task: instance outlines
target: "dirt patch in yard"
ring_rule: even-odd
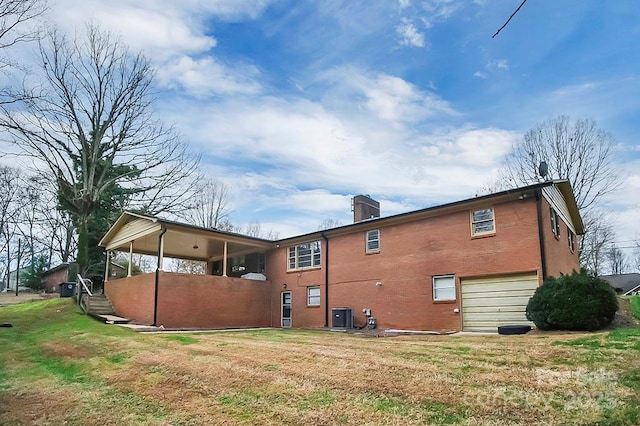
[[[17,297],[14,292],[0,292],[0,307],[7,306],[19,303],[23,303],[37,301],[47,300],[53,298],[57,298],[60,296],[55,293],[46,293],[42,294],[38,293],[19,293]]]

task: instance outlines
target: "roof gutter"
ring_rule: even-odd
[[[161,252],[162,244],[162,240],[164,235],[167,231],[167,227],[163,223],[162,230],[158,237],[158,245],[157,262],[157,266],[155,274],[154,301],[153,320],[153,326],[157,326],[157,317],[158,299],[159,281],[161,258],[162,254]]]
[[[324,230],[321,235],[325,242],[325,276],[324,280],[325,288],[325,304],[324,327],[327,328],[329,323],[328,319],[329,317],[329,241],[325,234]]]
[[[543,281],[547,278],[546,261],[546,257],[545,244],[543,224],[542,215],[542,195],[540,189],[536,189],[535,194],[537,214],[538,232],[539,237],[540,253],[541,263],[542,277]]]

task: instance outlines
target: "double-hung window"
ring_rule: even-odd
[[[568,245],[571,252],[572,253],[574,253],[575,249],[575,235],[573,231],[571,231],[567,226]]]
[[[494,212],[493,208],[485,208],[481,209],[475,210],[471,212],[471,220],[472,234],[473,236],[480,235],[484,235],[491,234],[495,232],[495,227]]]
[[[380,251],[380,234],[379,230],[371,230],[366,232],[366,253],[375,253]]]
[[[433,301],[452,301],[456,300],[455,275],[444,275],[442,276],[433,276]]]
[[[288,270],[295,270],[319,267],[321,263],[320,252],[321,254],[320,245],[320,241],[316,241],[307,243],[296,245],[288,248]]]
[[[307,287],[307,306],[320,306],[320,287],[318,286],[311,286]]]
[[[559,217],[557,213],[551,206],[550,211],[550,215],[551,221],[552,231],[557,240],[560,238],[560,222]]]

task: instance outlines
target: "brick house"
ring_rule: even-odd
[[[369,321],[384,329],[441,330],[493,330],[500,324],[527,324],[524,309],[529,298],[546,277],[568,273],[579,268],[576,236],[583,234],[583,225],[570,184],[566,181],[552,181],[386,217],[379,217],[379,204],[366,196],[354,197],[354,224],[274,241],[269,241],[128,213],[122,215],[99,244],[106,249],[158,255],[158,272],[108,281],[104,290],[117,312],[140,322],[168,327],[208,327],[213,328],[261,326],[307,328],[366,326]],[[205,262],[207,274],[201,276],[163,272],[162,267],[165,256]],[[263,273],[265,280],[245,279],[259,277]]]
[[[42,273],[41,279],[42,279],[44,289],[48,293],[54,293],[59,292],[59,285],[65,283],[69,281],[69,263],[62,263]],[[72,277],[72,281],[75,281],[75,277]]]

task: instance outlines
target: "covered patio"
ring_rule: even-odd
[[[173,328],[211,328],[266,327],[271,325],[271,285],[267,278],[265,267],[266,252],[275,245],[270,241],[217,230],[209,229],[125,211],[98,244],[107,251],[107,260],[112,252],[123,252],[128,254],[128,269],[126,278],[112,279],[108,261],[105,268],[105,293],[117,314],[129,318],[138,323]],[[177,259],[201,262],[204,274],[188,274],[165,271],[167,263]],[[133,275],[133,258],[134,254],[152,255],[158,259],[155,272]]]

